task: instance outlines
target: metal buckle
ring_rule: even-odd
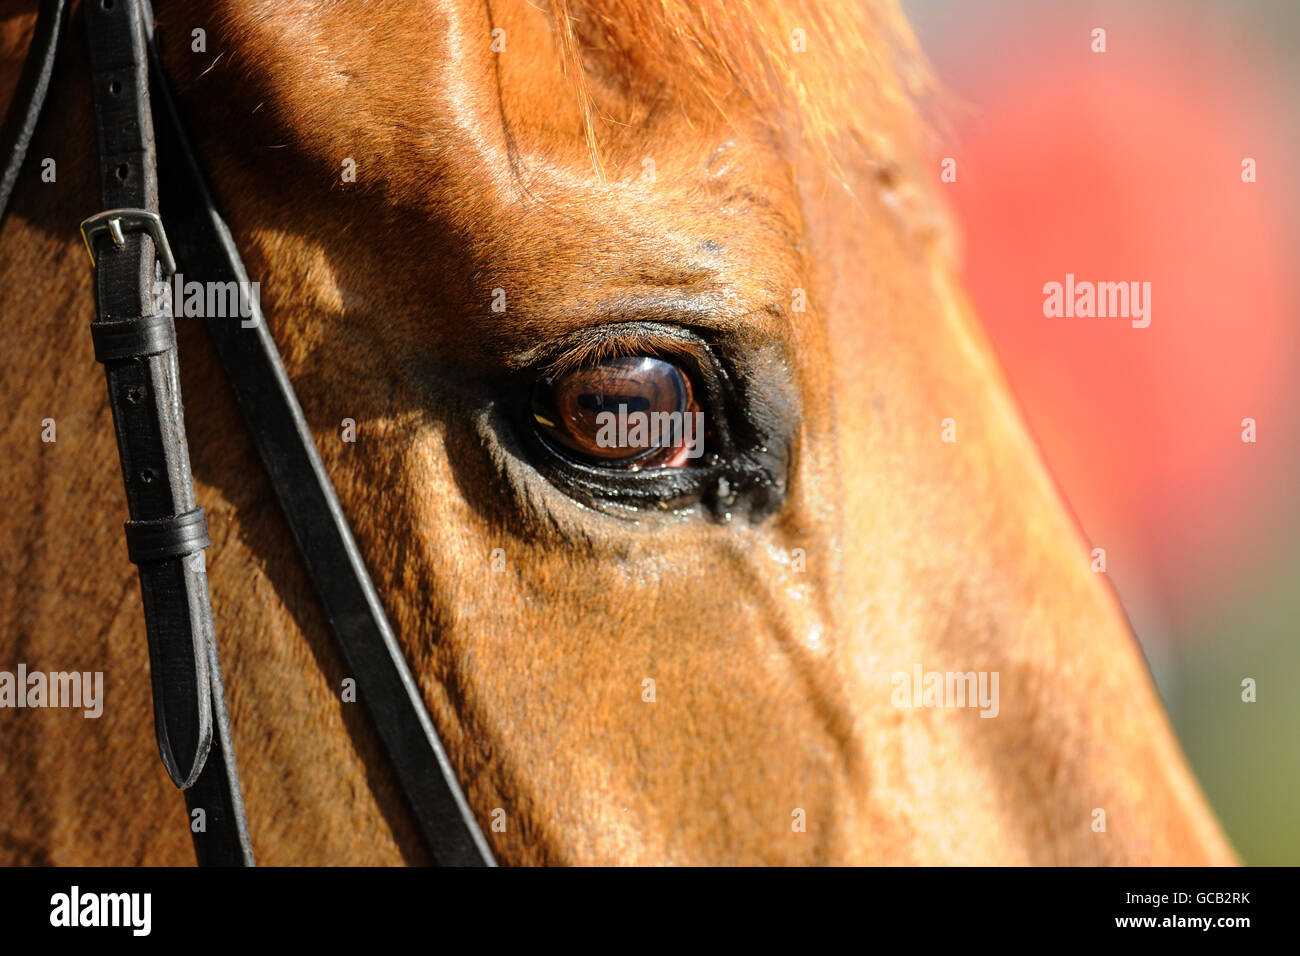
[[[119,208],[101,212],[81,222],[80,230],[93,266],[97,266],[93,242],[99,234],[107,231],[116,247],[120,248],[124,243],[124,232],[148,232],[153,239],[157,256],[162,263],[167,276],[175,275],[176,264],[159,215],[144,209],[132,208]]]

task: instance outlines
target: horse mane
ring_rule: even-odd
[[[896,0],[862,0],[835,4],[813,0],[549,0],[563,64],[576,89],[589,151],[599,177],[604,175],[600,144],[601,125],[627,121],[606,111],[591,78],[644,92],[658,86],[684,107],[705,105],[726,118],[739,96],[774,123],[798,123],[793,132],[835,164],[835,151],[845,138],[885,160],[913,152],[924,129],[916,105],[933,91],[930,72]]]

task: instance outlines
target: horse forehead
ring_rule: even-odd
[[[381,5],[372,28],[354,40],[341,23],[336,34],[318,24],[305,28],[291,8],[274,10],[291,25],[268,34],[267,22],[247,25],[285,61],[264,78],[300,145],[328,170],[355,155],[357,179],[382,182],[391,202],[465,236],[479,274],[496,274],[527,283],[534,308],[545,310],[549,301],[572,313],[577,290],[610,287],[715,291],[745,314],[770,309],[773,291],[799,288],[802,213],[792,165],[785,160],[768,121],[736,106],[726,115],[655,105],[653,91],[626,85],[619,95],[626,115],[639,117],[635,125],[603,124],[600,135],[601,176],[584,133],[578,95],[564,68],[550,19],[530,3],[492,3],[491,18],[478,5],[436,4],[437,23],[421,22],[395,5]],[[504,30],[502,52],[493,52],[493,31]]]
[[[415,179],[429,185],[467,179],[528,190],[583,186],[604,178],[635,182],[719,178],[744,154],[747,166],[780,164],[764,112],[738,98],[723,110],[664,93],[662,80],[621,64],[614,77],[605,58],[567,59],[550,11],[527,0],[496,0],[492,3],[444,0],[417,8],[405,4],[321,5],[294,0],[265,4],[229,1],[224,19],[227,43],[241,67],[241,80],[256,88],[259,111],[264,103],[303,149],[336,166],[341,156],[355,156],[396,186]],[[583,99],[599,86],[594,131],[584,125]],[[721,152],[730,163],[717,164]]]

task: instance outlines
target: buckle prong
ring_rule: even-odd
[[[161,262],[168,277],[176,273],[176,264],[159,215],[147,210],[135,208],[119,208],[102,212],[88,218],[81,223],[80,230],[93,267],[97,266],[93,240],[101,233],[107,231],[115,247],[120,249],[125,243],[124,232],[148,232],[153,239],[157,256]]]

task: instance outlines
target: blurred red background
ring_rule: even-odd
[[[1127,608],[1189,755],[1246,860],[1296,863],[1300,857],[1295,812],[1300,694],[1277,678],[1298,671],[1296,579],[1300,570],[1294,498],[1300,469],[1300,390],[1292,370],[1300,350],[1296,260],[1300,250],[1296,92],[1300,4],[1183,2],[1062,4],[917,2],[903,4],[948,96],[935,160],[956,159],[957,181],[939,185],[962,225],[965,281],[1046,457],[1093,544],[1107,550],[1108,572]],[[1064,281],[1067,272],[1080,280],[1151,282],[1151,326],[1137,329],[1125,318],[1044,318],[1044,283]],[[1262,683],[1259,705],[1242,704],[1239,681],[1249,675]],[[1257,443],[1242,442],[1244,418],[1257,421]],[[1242,182],[1242,161],[1255,159],[1257,183]],[[1106,30],[1106,52],[1092,52],[1095,28]]]

